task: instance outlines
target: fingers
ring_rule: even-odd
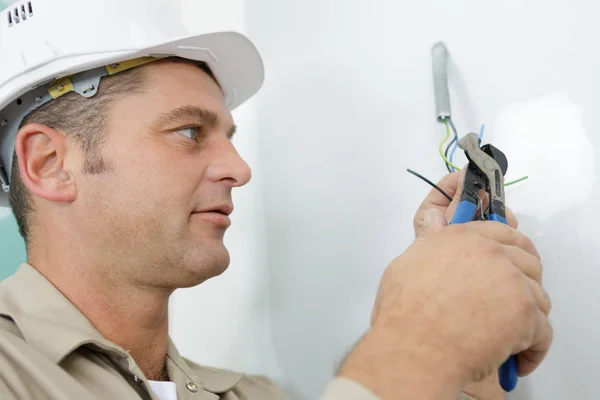
[[[467,229],[472,229],[480,235],[486,238],[505,245],[518,247],[540,259],[540,256],[532,241],[525,235],[505,224],[492,221],[478,221],[467,224],[463,224],[469,228]]]
[[[514,213],[507,206],[505,209],[506,217],[508,225],[517,230],[519,225],[517,219]],[[483,190],[479,192],[479,196],[482,201],[482,206],[485,211],[488,207],[489,201],[489,195]],[[453,213],[455,207],[452,203],[448,210]],[[455,197],[452,202],[457,204],[460,198]],[[477,209],[477,213],[481,213],[481,206]]]
[[[466,172],[466,168],[465,168],[456,173],[456,182],[452,182],[457,186],[453,186],[451,190],[452,194],[449,193],[452,198],[452,202],[447,202],[447,207],[446,211],[448,220],[453,215],[458,204],[463,190],[463,184],[465,177]]]
[[[444,176],[437,184],[440,188],[446,192],[450,197],[455,198],[460,195],[462,188],[462,184],[464,180],[465,170],[451,173]],[[430,192],[423,203],[429,203],[429,205],[443,206],[447,207],[451,202],[442,194],[434,188]]]
[[[455,172],[444,176],[436,185],[446,192],[449,196],[453,198],[460,194],[460,188],[462,184],[462,179],[464,179],[464,173],[460,172]],[[446,197],[436,189],[432,188],[419,207],[419,211],[432,208],[441,208],[445,209],[449,206],[450,202]]]
[[[451,203],[445,196],[436,189],[432,188],[426,197],[421,203],[415,215],[413,223],[414,224],[415,236],[420,236],[424,223],[424,211],[435,208],[444,213],[446,212]],[[441,189],[445,191],[448,195],[454,199],[458,198],[464,178],[464,171],[451,173],[443,177],[437,184]]]
[[[528,286],[530,291],[534,297],[540,311],[547,317],[549,313],[551,308],[551,302],[549,297],[547,293],[543,289],[539,283],[528,277],[524,277],[527,281]]]
[[[504,251],[509,258],[516,267],[519,268],[524,275],[541,285],[542,283],[542,276],[543,268],[540,259],[520,248],[519,247],[503,245]]]
[[[537,312],[536,333],[532,345],[518,355],[518,372],[519,376],[525,376],[531,374],[539,365],[543,361],[547,354],[553,339],[553,329],[548,320],[546,315],[541,311]]]
[[[542,286],[542,276],[543,268],[540,260],[536,257],[520,248],[511,246],[503,246],[505,252],[513,264],[515,266],[521,271],[530,291],[534,298],[539,309],[543,314],[547,316],[551,309],[551,301],[549,296]]]
[[[423,216],[424,219],[422,228],[417,233],[416,240],[421,240],[429,235],[439,231],[444,228],[448,224],[444,216],[443,212],[436,208],[432,208],[424,211]]]
[[[518,221],[514,213],[513,213],[507,206],[505,210],[506,214],[506,218],[509,226],[510,226],[514,229],[518,229],[519,225]]]
[[[514,265],[523,273],[523,277],[531,294],[535,300],[538,309],[535,311],[534,336],[531,346],[519,354],[518,359],[518,364],[519,376],[526,376],[535,370],[545,357],[552,342],[553,336],[553,330],[547,318],[551,309],[551,302],[550,298],[541,285],[542,275],[542,266],[540,260],[533,255],[520,248],[511,246],[504,246],[504,250]]]

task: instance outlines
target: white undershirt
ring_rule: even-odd
[[[159,399],[164,400],[177,400],[176,386],[175,382],[165,381],[156,381],[148,380],[149,383],[153,391]]]

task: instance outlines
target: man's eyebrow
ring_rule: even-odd
[[[184,121],[191,122],[210,128],[216,127],[221,123],[221,119],[218,114],[210,110],[201,107],[186,105],[187,106],[182,106],[161,114],[154,121],[153,126],[160,126],[176,124]],[[236,130],[236,126],[234,124],[226,134],[230,139],[234,134]]]

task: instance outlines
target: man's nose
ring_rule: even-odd
[[[213,153],[211,162],[207,169],[207,174],[208,178],[216,182],[220,182],[224,181],[229,183],[233,187],[237,187],[245,185],[251,180],[251,170],[249,166],[239,154],[237,150],[230,140],[223,138],[213,143]]]

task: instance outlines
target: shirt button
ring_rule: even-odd
[[[188,383],[187,381],[186,387],[190,392],[195,393],[198,391],[198,386],[193,382],[189,381]]]
[[[136,383],[139,383],[140,382],[140,378],[137,376],[135,374],[133,378]]]

